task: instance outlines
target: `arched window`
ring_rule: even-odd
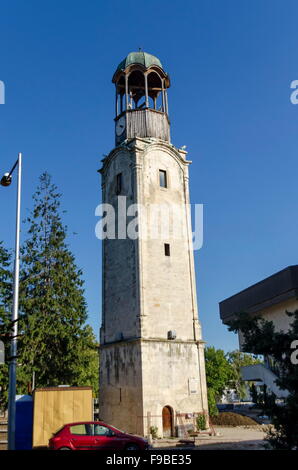
[[[125,111],[128,110],[139,110],[149,108],[158,111],[168,113],[167,94],[167,89],[168,84],[163,76],[154,69],[147,71],[139,66],[133,66],[130,70],[121,73],[116,82],[116,118]]]
[[[116,116],[117,116],[122,113],[125,109],[125,78],[123,74],[119,79],[116,85]]]
[[[162,92],[162,80],[156,71],[151,71],[147,76],[148,90],[148,94],[152,104],[151,105],[150,107],[156,110],[162,111],[163,109]]]
[[[145,85],[145,80],[144,73],[139,70],[135,70],[129,74],[128,79],[128,109],[136,109],[141,108],[146,106]],[[144,100],[141,99],[144,97]]]

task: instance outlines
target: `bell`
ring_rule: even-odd
[[[10,185],[12,180],[12,178],[10,174],[9,173],[5,173],[2,178],[0,182],[1,185],[6,187]]]

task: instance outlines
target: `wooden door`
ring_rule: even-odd
[[[169,406],[165,406],[162,411],[163,429],[163,437],[171,437],[172,435],[172,410]]]

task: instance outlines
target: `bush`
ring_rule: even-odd
[[[216,404],[216,400],[214,390],[210,388],[208,388],[207,391],[208,401],[209,415],[213,417],[214,416],[218,415],[218,409]]]
[[[198,416],[196,420],[197,428],[199,430],[205,430],[207,426],[206,425],[206,418],[204,414],[202,414]]]
[[[150,429],[150,434],[151,434],[153,439],[157,439],[158,435],[158,427],[156,426],[151,426]]]
[[[258,423],[254,420],[252,418],[235,413],[231,412],[223,412],[218,415],[212,417],[212,423],[213,425],[224,426],[234,426],[232,427],[241,426],[247,426],[258,425]]]

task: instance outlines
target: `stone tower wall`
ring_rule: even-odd
[[[101,333],[100,417],[115,426],[131,432],[147,435],[150,425],[157,426],[162,435],[162,410],[166,405],[173,410],[173,429],[176,422],[176,413],[188,414],[206,412],[208,408],[206,387],[203,345],[198,317],[189,207],[188,176],[188,163],[185,152],[180,151],[170,144],[156,139],[143,139],[137,138],[124,145],[113,150],[104,163],[103,170],[103,200],[117,208],[119,203],[116,187],[117,174],[122,173],[123,185],[121,197],[126,196],[126,205],[140,203],[143,208],[139,215],[140,239],[105,240],[103,244],[103,321]],[[158,234],[158,238],[152,239],[150,231],[150,219],[148,210],[152,205],[170,208],[170,230],[165,236]],[[175,212],[171,211],[174,206],[180,210],[178,216],[182,223],[184,237],[173,226]],[[167,172],[168,188],[161,188],[159,182],[159,169]],[[170,244],[170,256],[165,256],[164,243]],[[176,338],[169,339],[169,331],[175,332]]]

